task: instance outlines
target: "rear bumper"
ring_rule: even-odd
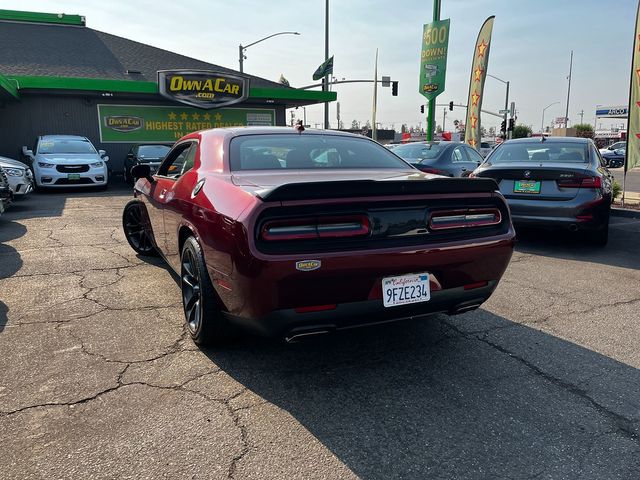
[[[242,266],[236,264],[235,275],[222,278],[214,270],[208,269],[214,286],[231,319],[236,323],[255,332],[267,335],[288,335],[293,329],[314,327],[321,324],[332,330],[420,316],[440,312],[452,312],[469,305],[476,307],[486,300],[497,285],[510,260],[515,240],[515,231],[510,227],[507,233],[499,236],[449,244],[437,244],[402,250],[386,250],[345,252],[330,254],[281,257],[273,257],[269,260],[253,258]],[[398,307],[384,308],[382,298],[382,278],[412,273],[429,273],[431,278],[431,299],[427,302]],[[295,263],[302,260],[315,260],[322,264],[314,271],[298,271]],[[300,313],[295,309],[329,305],[331,309],[310,313]],[[465,289],[475,286],[480,288]]]
[[[516,227],[519,226],[554,229],[593,230],[602,226],[606,221],[611,202],[610,196],[591,196],[587,198],[578,194],[576,198],[566,201],[515,200],[511,199],[507,200],[511,211],[512,221]]]
[[[271,337],[283,337],[290,340],[305,336],[379,324],[419,318],[439,313],[456,314],[475,309],[487,300],[497,285],[498,281],[490,281],[485,287],[467,290],[462,287],[432,292],[430,301],[410,305],[385,308],[381,299],[339,304],[335,309],[317,312],[299,313],[292,309],[285,309],[272,312],[260,318],[249,318],[226,314],[231,323],[255,334]]]

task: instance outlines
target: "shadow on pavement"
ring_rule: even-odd
[[[609,242],[607,246],[603,247],[594,246],[585,241],[579,234],[563,231],[552,231],[517,228],[517,240],[516,250],[523,253],[539,255],[567,260],[583,261],[633,269],[640,269],[640,258],[637,254],[637,247],[640,243],[640,221],[635,219],[619,218],[612,218],[610,223]]]
[[[624,419],[625,415],[640,420],[640,371],[564,340],[509,321],[482,310],[456,317],[437,316],[430,319],[351,331],[292,345],[251,338],[223,350],[206,352],[214,363],[249,390],[287,412],[361,479],[419,478],[527,478],[539,475],[545,478],[635,478],[640,468],[640,447],[637,426]],[[248,422],[260,422],[264,413],[257,405],[246,411]],[[283,447],[290,441],[293,459],[298,446],[295,439],[279,438],[272,439]],[[272,426],[275,436],[286,435],[288,429]],[[475,329],[492,329],[480,334],[469,333]]]
[[[5,242],[21,237],[27,232],[27,228],[23,225],[6,219],[3,214],[0,218],[0,280],[10,277],[22,268],[22,259],[18,251],[11,246],[5,244]],[[7,323],[8,315],[8,307],[3,301],[5,293],[0,283],[0,332],[2,332]]]

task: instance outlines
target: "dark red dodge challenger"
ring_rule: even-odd
[[[131,172],[136,180],[133,199],[123,210],[123,227],[129,243],[140,255],[160,254],[180,276],[185,318],[195,343],[223,342],[238,326],[263,334],[292,340],[302,336],[442,312],[454,314],[477,308],[491,295],[507,266],[513,250],[515,236],[507,206],[493,179],[452,179],[421,173],[379,144],[364,137],[331,131],[294,129],[283,127],[242,127],[195,132],[177,142],[152,177],[148,165],[136,165]]]

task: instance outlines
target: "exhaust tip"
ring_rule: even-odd
[[[575,232],[578,231],[578,226],[576,224],[573,224],[569,225],[569,229],[571,232]]]
[[[291,332],[284,338],[286,343],[293,344],[291,343],[296,343],[302,340],[312,337],[331,333],[332,329],[318,329],[316,330],[312,330],[296,332]]]

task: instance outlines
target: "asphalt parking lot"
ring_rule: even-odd
[[[3,478],[164,478],[241,479],[543,478],[638,479],[640,464],[640,219],[613,218],[609,245],[604,250],[579,243],[571,237],[527,232],[521,238],[510,266],[492,299],[479,310],[455,317],[439,316],[423,321],[357,330],[295,345],[246,337],[224,348],[202,351],[195,347],[184,330],[178,285],[161,261],[139,258],[127,245],[120,227],[122,207],[130,196],[126,191],[34,194],[0,216],[0,467]]]

